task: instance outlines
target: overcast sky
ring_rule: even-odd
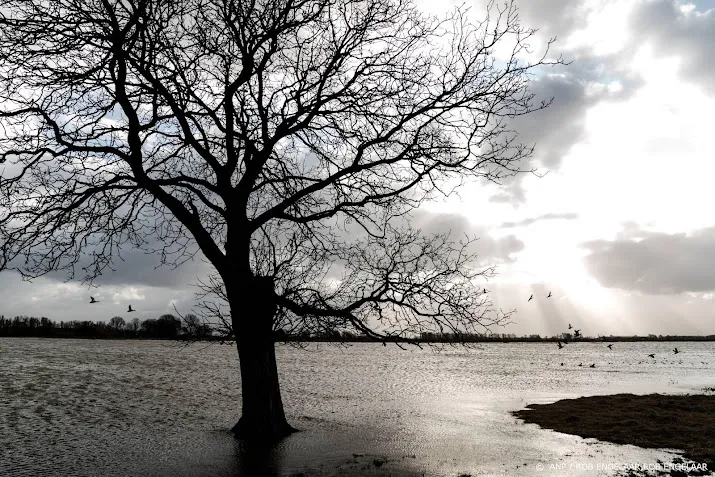
[[[537,145],[533,163],[545,176],[524,175],[500,187],[475,184],[462,188],[459,196],[428,205],[418,218],[423,228],[478,233],[482,258],[498,265],[499,276],[485,285],[497,307],[517,310],[513,324],[494,332],[554,334],[564,331],[569,322],[587,334],[715,334],[715,214],[710,210],[715,201],[715,145],[712,126],[715,107],[715,1],[601,1],[547,0],[519,3],[523,25],[540,29],[540,39],[558,35],[553,51],[573,63],[536,78],[532,87],[539,97],[555,97],[551,108],[514,122],[523,142]],[[188,286],[208,269],[198,261],[176,270],[156,269],[157,258],[130,252],[98,289],[51,279],[23,283],[13,273],[0,273],[0,313],[9,316],[22,314],[62,319],[107,320],[113,316],[148,318],[172,311],[174,303],[182,312],[191,311],[194,289]],[[419,4],[434,14],[450,4],[425,0]],[[88,306],[90,294],[102,303]],[[474,1],[473,14],[477,17],[481,4]],[[129,303],[139,312],[124,314]]]

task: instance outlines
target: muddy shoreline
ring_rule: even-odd
[[[511,414],[527,423],[531,423],[560,432],[620,444],[629,444],[645,448],[684,450],[683,457],[699,464],[705,464],[710,472],[715,470],[715,395],[675,395],[653,394],[646,395],[616,394],[562,400],[549,404],[533,404]],[[698,470],[692,470],[687,475],[699,475]]]

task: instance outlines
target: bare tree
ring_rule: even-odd
[[[177,266],[199,253],[212,264],[228,310],[218,310],[237,340],[242,386],[242,417],[234,428],[238,436],[273,439],[292,431],[284,416],[274,352],[274,330],[352,330],[386,341],[415,332],[436,330],[467,331],[503,322],[506,316],[495,311],[475,280],[494,271],[478,267],[468,245],[444,236],[425,236],[409,227],[409,212],[437,194],[447,193],[466,179],[497,182],[520,171],[532,148],[519,144],[506,121],[544,107],[528,90],[531,72],[563,61],[542,56],[531,57],[528,42],[535,31],[521,26],[513,4],[492,4],[484,21],[472,24],[464,8],[441,20],[423,15],[407,0],[0,0],[0,162],[8,161],[0,183],[0,266],[33,278],[57,269],[89,283],[109,268],[126,245],[159,254],[163,263]],[[507,52],[507,58],[495,58],[496,49]]]

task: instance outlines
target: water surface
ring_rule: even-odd
[[[0,475],[157,476],[347,475],[402,475],[455,476],[464,473],[475,475],[532,475],[543,466],[542,475],[618,475],[618,465],[672,460],[672,453],[599,442],[546,430],[514,419],[509,412],[531,404],[595,394],[668,392],[673,393],[699,392],[715,385],[715,343],[615,343],[611,352],[601,343],[573,343],[560,350],[553,343],[483,343],[473,349],[449,348],[440,352],[375,344],[311,345],[305,350],[280,345],[277,354],[286,413],[292,425],[303,430],[269,450],[244,447],[227,432],[240,415],[240,379],[235,347],[199,344],[181,348],[170,342],[30,339],[0,339]],[[683,352],[675,356],[670,350],[675,344]]]

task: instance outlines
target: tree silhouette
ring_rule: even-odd
[[[426,236],[410,227],[409,212],[437,194],[445,194],[467,179],[497,182],[520,171],[532,148],[518,143],[507,119],[545,107],[528,90],[531,72],[563,61],[528,54],[533,30],[522,27],[513,4],[491,5],[484,21],[470,24],[466,9],[458,9],[442,20],[423,15],[408,0],[128,0],[1,0],[0,5],[0,161],[7,162],[0,184],[0,268],[15,269],[30,279],[54,270],[90,282],[108,269],[126,246],[157,254],[163,264],[179,265],[199,252],[216,269],[207,290],[220,292],[228,304],[221,316],[236,338],[241,369],[242,417],[233,430],[242,437],[275,439],[291,431],[283,413],[274,348],[274,330],[352,331],[386,341],[419,332],[466,332],[504,322],[509,316],[495,311],[475,280],[494,272],[477,266],[470,239],[458,243],[446,235]],[[507,52],[507,58],[495,58],[496,49]],[[162,325],[146,320],[144,330]]]
[[[210,325],[203,323],[199,317],[191,312],[182,317],[182,331],[186,333],[187,337],[191,339],[199,339],[205,337],[211,330]]]
[[[111,318],[109,323],[110,327],[116,330],[122,330],[125,328],[126,324],[125,320],[122,317],[116,316],[112,318]]]
[[[181,320],[170,314],[166,314],[159,317],[156,321],[156,329],[159,336],[164,337],[174,338],[178,335],[181,330]]]

